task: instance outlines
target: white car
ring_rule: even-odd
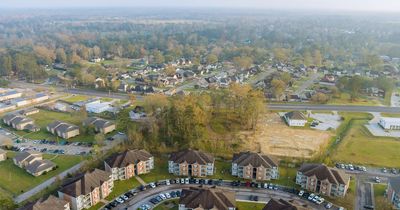
[[[165,181],[165,185],[170,185],[171,184],[168,179],[166,180]]]
[[[326,204],[325,208],[328,209],[332,208],[333,204],[331,203],[327,203],[329,204]]]
[[[124,203],[124,200],[120,198],[117,198],[116,201],[121,204]]]
[[[121,198],[126,201],[129,199],[127,196],[123,195],[119,198]]]
[[[264,183],[264,189],[268,189],[268,183]]]
[[[309,195],[308,200],[310,200],[310,201],[315,197],[315,193],[314,195],[313,193]]]
[[[298,195],[301,196],[303,196],[304,192],[305,191],[301,190]]]
[[[183,178],[181,178],[180,183],[183,184],[185,183],[185,179]]]
[[[186,178],[185,180],[185,184],[189,184],[189,178]]]
[[[166,194],[159,194],[159,196],[164,200],[168,198],[164,195]]]
[[[153,182],[149,184],[151,188],[156,188],[155,182],[154,184]]]
[[[172,198],[171,197],[170,193],[165,193],[166,198],[168,199]]]
[[[320,205],[321,204],[325,201],[324,198],[319,197],[321,198],[317,199],[316,203]]]
[[[312,200],[315,204],[319,199],[320,197],[316,195],[316,196],[313,197]]]

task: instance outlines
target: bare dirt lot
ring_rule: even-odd
[[[254,151],[258,151],[269,154],[279,156],[294,157],[309,158],[325,148],[329,140],[333,133],[329,131],[323,131],[313,130],[306,128],[292,128],[286,125],[276,113],[268,113],[266,116],[264,121],[256,131],[257,132],[241,132],[239,136],[245,148]]]

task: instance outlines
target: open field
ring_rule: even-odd
[[[351,126],[334,152],[332,156],[333,161],[347,162],[360,164],[364,164],[373,166],[400,167],[400,157],[398,151],[399,146],[400,148],[400,141],[394,138],[384,137],[375,137],[370,134],[368,130],[363,126],[369,121],[365,120],[354,120],[351,124]]]
[[[382,102],[377,99],[373,98],[369,98],[365,97],[357,99],[353,101],[352,101],[349,93],[341,93],[340,97],[338,98],[333,97],[333,98],[328,101],[328,104],[333,105],[347,105],[345,104],[352,105],[382,105]]]
[[[333,134],[332,132],[320,131],[308,129],[295,129],[287,126],[279,116],[275,113],[268,113],[263,124],[254,132],[240,132],[239,137],[245,146],[245,149],[249,149],[253,151],[259,151],[269,154],[279,156],[310,158],[326,147],[326,146]]]
[[[86,95],[73,95],[69,97],[64,99],[63,100],[70,103],[74,103],[76,102],[88,100],[90,97]]]
[[[41,183],[50,178],[75,165],[82,161],[82,157],[78,156],[56,155],[43,154],[43,158],[52,160],[58,167],[57,169],[45,174],[38,177],[35,177],[31,175],[24,170],[18,167],[13,163],[12,159],[16,154],[12,152],[7,152],[8,159],[0,163],[0,187],[4,190],[10,194],[8,195],[14,196],[26,191]]]
[[[235,209],[242,210],[262,210],[266,204],[262,203],[248,202],[236,202],[236,204],[237,208]]]

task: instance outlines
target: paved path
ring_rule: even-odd
[[[20,203],[28,199],[32,196],[48,187],[56,181],[65,178],[68,174],[78,172],[81,167],[84,163],[85,162],[82,162],[78,164],[53,177],[40,184],[28,191],[14,198],[14,200],[16,203]]]
[[[304,93],[304,91],[305,91],[313,85],[314,83],[315,82],[319,80],[319,74],[317,73],[312,73],[312,75],[308,80],[303,82],[300,87],[298,87],[294,94],[299,95]]]
[[[145,181],[138,176],[135,176],[136,180],[142,185],[146,185],[146,182],[143,182]]]

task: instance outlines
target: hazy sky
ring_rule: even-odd
[[[33,8],[48,7],[52,8],[61,7],[219,7],[242,8],[275,9],[293,9],[340,10],[383,11],[400,12],[400,0],[0,0],[0,8]]]

